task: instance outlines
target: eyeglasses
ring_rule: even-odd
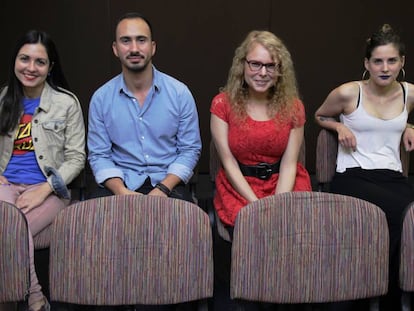
[[[251,71],[256,72],[260,71],[263,68],[261,67],[265,67],[267,72],[269,73],[273,73],[277,71],[279,68],[279,64],[275,63],[269,63],[265,64],[257,61],[250,61],[246,59],[247,60],[245,60],[249,67]]]

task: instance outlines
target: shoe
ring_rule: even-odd
[[[50,311],[51,309],[50,305],[46,297],[43,297],[44,303],[39,309],[37,309],[29,308],[29,311]]]

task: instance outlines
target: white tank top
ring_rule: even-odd
[[[364,169],[388,169],[402,172],[402,167],[400,157],[400,143],[402,134],[405,129],[408,117],[406,105],[407,97],[407,83],[403,84],[404,96],[404,108],[401,114],[392,119],[386,120],[380,119],[368,114],[364,108],[362,94],[362,86],[358,81],[359,87],[359,97],[357,109],[348,115],[340,114],[340,121],[350,129],[356,137],[357,145],[356,152],[338,145],[337,167],[336,172],[344,172],[347,168],[360,167]]]

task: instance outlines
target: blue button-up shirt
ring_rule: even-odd
[[[144,103],[141,107],[137,100],[127,88],[122,74],[115,77],[99,88],[92,97],[89,109],[88,136],[89,162],[96,180],[99,185],[109,178],[118,177],[123,180],[128,189],[135,190],[143,184],[146,178],[150,177],[153,185],[164,179],[167,174],[173,174],[177,176],[184,182],[188,182],[199,159],[201,151],[201,141],[199,127],[198,115],[194,99],[187,86],[175,79],[153,68],[153,83]]]

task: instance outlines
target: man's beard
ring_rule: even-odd
[[[134,73],[139,73],[145,71],[145,70],[148,66],[150,64],[151,58],[150,59],[146,59],[144,64],[137,64],[133,65],[129,64],[125,67],[131,72]]]

